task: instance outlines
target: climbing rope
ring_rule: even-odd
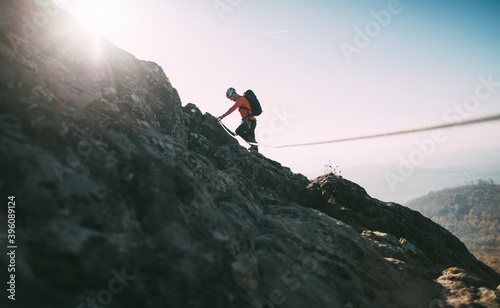
[[[288,145],[284,145],[273,147],[276,148],[283,148],[290,147],[307,146],[325,144],[342,142],[358,140],[376,138],[380,137],[407,134],[438,129],[448,128],[452,127],[469,125],[474,124],[499,120],[500,120],[500,114],[497,115],[479,118],[457,122],[437,125],[419,128],[398,131],[385,133],[355,137],[338,139],[326,141],[318,142],[307,143]]]
[[[227,133],[235,139],[237,140],[236,135],[235,133],[230,130],[220,121],[219,122],[219,123]],[[246,141],[248,144],[252,145],[261,146],[257,143],[251,142]],[[263,146],[266,147],[270,147],[268,146]]]
[[[489,116],[473,119],[450,123],[436,125],[419,128],[376,134],[356,137],[344,138],[332,140],[317,142],[305,143],[288,145],[272,146],[258,145],[271,148],[283,148],[304,146],[308,146],[326,144],[336,143],[350,141],[376,138],[388,136],[407,134],[438,129],[441,129],[455,127],[494,121],[500,120],[500,114],[496,115]],[[235,134],[228,129],[220,122],[221,125],[231,136],[235,137]]]
[[[233,137],[237,136],[236,135],[235,133],[230,130],[220,121],[219,122],[219,123],[227,133]]]

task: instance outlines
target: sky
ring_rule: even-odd
[[[343,168],[362,165],[396,163],[402,159],[418,161],[418,167],[424,167],[427,159],[444,156],[462,149],[483,149],[500,147],[500,121],[449,129],[439,133],[430,131],[406,135],[305,147],[273,148],[273,146],[305,143],[376,134],[463,120],[500,113],[500,3],[496,0],[368,0],[312,0],[308,1],[284,0],[141,0],[55,0],[57,4],[75,15],[83,25],[141,59],[158,63],[179,93],[183,104],[194,103],[204,112],[217,116],[222,115],[232,104],[224,95],[228,87],[234,87],[240,95],[247,89],[253,89],[265,110],[258,118],[256,133],[261,154],[311,178],[322,174],[326,164]],[[227,126],[234,129],[240,124],[239,114],[235,112],[223,120]]]

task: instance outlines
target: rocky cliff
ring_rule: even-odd
[[[160,67],[154,63],[142,61],[104,41],[99,44],[77,26],[71,17],[48,1],[2,0],[0,15],[0,187],[5,205],[0,213],[2,233],[6,233],[8,196],[15,197],[15,284],[9,283],[12,260],[6,237],[1,238],[0,270],[9,288],[14,285],[15,301],[8,298],[12,291],[2,292],[0,307],[398,307],[500,307],[499,275],[473,257],[461,242],[446,230],[416,212],[402,206],[373,199],[358,185],[332,174],[310,180],[259,154],[248,152],[218,126],[214,117],[189,104],[183,107],[177,93]]]

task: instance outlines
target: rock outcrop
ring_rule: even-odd
[[[98,44],[77,26],[73,18],[47,1],[1,1],[0,20],[0,186],[5,203],[8,196],[15,196],[16,242],[15,302],[4,293],[0,300],[2,307],[372,307],[500,307],[499,276],[472,256],[461,242],[447,231],[418,213],[402,206],[373,199],[358,185],[330,173],[312,181],[257,153],[250,153],[225,133],[211,114],[203,114],[193,103],[183,107],[176,91],[158,65],[140,60],[105,41]],[[0,271],[6,271],[10,258],[3,252],[0,256]],[[7,221],[7,210],[1,210],[0,220]]]

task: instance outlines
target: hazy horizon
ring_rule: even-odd
[[[451,152],[477,148],[487,149],[500,147],[500,122],[494,122],[444,130],[318,146],[277,149],[268,146],[312,142],[374,134],[462,120],[500,113],[500,47],[500,3],[493,1],[474,2],[470,0],[452,1],[319,1],[185,1],[181,2],[146,0],[139,3],[132,1],[55,1],[79,18],[87,27],[104,36],[121,48],[144,60],[153,61],[161,65],[180,96],[183,104],[194,103],[204,112],[219,116],[232,105],[224,96],[228,86],[235,87],[240,94],[249,88],[253,89],[262,103],[264,112],[258,119],[257,138],[262,145],[260,152],[299,173],[310,174],[330,163],[341,168],[365,165],[399,163],[403,160],[410,161],[416,169],[426,167],[433,156],[440,157]],[[234,113],[223,121],[234,130],[240,121],[238,113]]]

